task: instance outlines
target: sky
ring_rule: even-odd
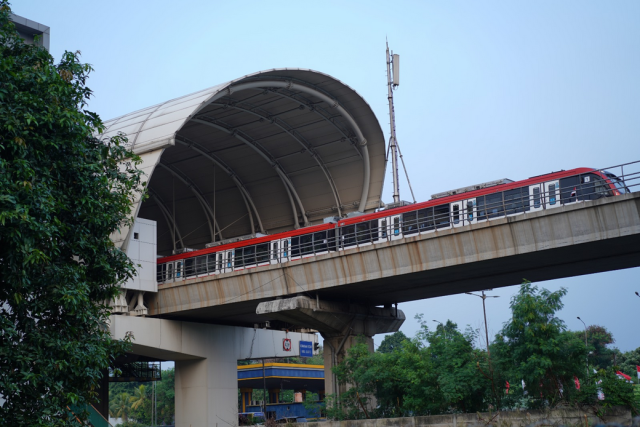
[[[285,67],[313,69],[333,76],[355,89],[371,105],[387,138],[389,133],[386,85],[385,40],[401,58],[400,85],[394,93],[397,135],[417,201],[426,201],[434,193],[502,178],[517,180],[554,171],[579,167],[602,168],[640,160],[640,1],[437,2],[433,1],[334,1],[312,2],[288,1],[129,1],[13,0],[13,12],[51,27],[51,53],[58,60],[65,50],[82,52],[82,60],[96,68],[88,83],[95,93],[89,107],[105,120],[261,70]],[[579,315],[588,325],[601,324],[613,332],[617,347],[626,352],[640,346],[640,333],[635,320],[640,310],[640,268],[636,268],[538,283],[549,290],[568,289],[560,316],[571,330],[583,330]],[[421,312],[431,325],[451,319],[461,327],[484,328],[481,299],[466,294],[400,304],[408,319],[400,330],[412,337],[419,328],[413,316]],[[499,298],[487,300],[488,329],[491,338],[510,317],[509,303],[518,286],[493,290]],[[387,176],[383,196],[385,202],[392,200],[391,174]],[[411,201],[405,178],[401,178],[401,197]],[[378,345],[384,336],[374,337]]]

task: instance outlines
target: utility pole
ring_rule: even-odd
[[[584,326],[585,338],[585,350],[587,351],[586,358],[586,368],[587,380],[589,376],[588,356],[588,350],[587,333],[587,329],[586,324],[579,316],[576,318],[582,322]]]
[[[493,378],[493,371],[491,361],[489,343],[488,334],[488,330],[486,314],[486,307],[485,302],[486,298],[497,298],[500,296],[492,296],[486,295],[484,289],[480,295],[472,293],[467,292],[466,294],[476,296],[482,298],[485,329],[485,333],[488,361],[489,368],[491,375],[492,387],[497,399],[499,399],[498,395],[495,389]]]
[[[396,204],[400,202],[399,185],[398,162],[398,151],[395,126],[395,116],[393,102],[393,89],[399,85],[399,55],[390,54],[389,47],[387,41],[386,48],[387,71],[388,97],[391,133],[389,145],[391,153],[393,181],[393,203]],[[393,76],[392,73],[392,64],[393,66]]]

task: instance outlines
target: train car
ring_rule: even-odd
[[[161,284],[276,264],[293,262],[309,257],[402,239],[406,237],[474,224],[498,218],[557,208],[564,205],[618,195],[630,192],[622,180],[612,173],[588,168],[578,168],[538,176],[515,182],[507,179],[503,179],[447,191],[433,195],[431,200],[346,218],[338,218],[330,222],[281,233],[242,240],[218,243],[205,249],[189,251],[161,258],[157,262],[157,282]]]

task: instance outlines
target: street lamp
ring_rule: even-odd
[[[480,295],[472,293],[466,292],[466,294],[476,296],[482,298],[485,327],[485,333],[487,350],[489,369],[491,373],[492,388],[497,400],[499,401],[499,397],[495,389],[495,385],[493,381],[493,372],[491,363],[489,346],[488,331],[487,321],[486,314],[486,307],[485,302],[486,298],[497,298],[500,296],[490,296],[486,295],[484,289]]]
[[[447,336],[445,327],[443,323],[437,320],[431,320],[437,323],[441,326],[442,326],[444,334],[445,341],[447,338]]]
[[[586,324],[579,316],[576,318],[582,322],[584,326],[585,336],[585,348],[587,351],[588,346],[587,339],[587,329]],[[589,374],[588,359],[588,352],[586,357],[587,375],[587,379]]]
[[[486,314],[486,309],[485,300],[488,298],[497,298],[500,296],[490,296],[485,294],[485,291],[481,291],[481,295],[476,294],[467,292],[466,294],[476,296],[481,298],[483,303],[483,308],[485,327],[485,333],[487,349],[488,354],[489,358],[489,365],[490,363],[490,352],[489,347],[488,330]]]

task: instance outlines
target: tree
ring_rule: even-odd
[[[637,349],[623,353],[618,356],[617,364],[622,372],[635,378],[637,374],[637,366],[640,366],[640,347]]]
[[[556,292],[540,289],[525,280],[518,292],[512,299],[510,305],[512,312],[512,319],[505,323],[501,331],[497,336],[491,350],[492,359],[496,361],[498,375],[501,379],[499,384],[518,384],[523,380],[530,398],[541,396],[538,404],[554,404],[561,400],[566,400],[572,391],[573,377],[579,375],[584,378],[586,371],[585,361],[586,349],[583,342],[573,333],[566,331],[565,323],[554,314],[563,307],[562,298],[566,293],[566,289],[562,288]]]
[[[112,417],[117,418],[121,418],[124,422],[128,421],[129,415],[131,411],[131,406],[130,402],[131,396],[127,393],[122,392],[116,395],[115,399],[111,399],[109,412]]]
[[[126,343],[112,340],[106,327],[109,314],[108,301],[119,293],[119,286],[135,274],[134,265],[123,252],[115,248],[108,236],[130,221],[133,192],[141,188],[141,172],[137,169],[140,159],[128,150],[124,136],[101,140],[93,136],[101,133],[104,128],[98,115],[85,109],[92,92],[85,84],[92,67],[79,61],[79,53],[66,52],[58,65],[43,47],[24,44],[9,17],[10,9],[7,0],[0,0],[0,265],[0,393],[6,400],[0,408],[0,425],[63,426],[79,424],[65,409],[71,405],[81,406],[97,400],[97,389],[111,358],[125,350]]]
[[[394,333],[386,336],[385,336],[383,340],[377,350],[378,352],[385,353],[389,353],[395,350],[393,349],[398,349],[402,346],[403,342],[409,339],[402,331],[398,331]]]

